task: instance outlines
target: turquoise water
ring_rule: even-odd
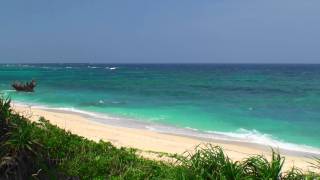
[[[225,65],[221,64],[211,65],[206,64],[172,65],[106,64],[30,64],[28,65],[0,65],[0,89],[6,96],[10,96],[13,100],[56,107],[71,107],[91,112],[104,113],[127,118],[185,128],[186,127],[195,129],[199,131],[220,133],[233,137],[250,138],[256,141],[262,141],[269,139],[295,144],[304,145],[320,148],[320,65]],[[35,93],[20,93],[12,91],[10,85],[15,79],[25,81],[35,79],[39,82]]]

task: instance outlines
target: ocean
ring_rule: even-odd
[[[320,153],[320,65],[254,64],[1,64],[0,69],[0,91],[2,96],[9,97],[14,101],[36,105],[48,108],[69,110],[76,112],[84,112],[137,122],[145,124],[147,129],[161,132],[182,134],[210,138],[216,138],[256,143],[289,149]],[[36,80],[38,84],[34,93],[14,92],[11,86],[14,80],[27,81]]]

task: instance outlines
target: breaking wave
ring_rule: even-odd
[[[119,68],[117,67],[105,67],[105,69],[111,70],[115,70]]]
[[[257,144],[265,146],[269,146],[275,148],[292,151],[320,155],[320,149],[313,147],[305,145],[296,144],[283,141],[269,134],[265,134],[258,131],[254,129],[253,130],[249,130],[241,128],[234,132],[207,131],[202,131],[194,128],[188,127],[183,128],[172,126],[160,124],[153,123],[144,121],[139,121],[132,119],[105,114],[103,114],[82,110],[71,107],[50,107],[33,103],[21,103],[14,100],[14,104],[22,106],[30,106],[41,109],[48,110],[55,110],[76,113],[89,116],[93,120],[97,119],[104,120],[102,122],[107,124],[112,121],[112,124],[114,124],[126,127],[130,124],[130,127],[136,127],[141,128],[156,132],[172,134],[185,136],[197,138],[202,138],[216,140],[220,140],[234,142],[240,142]],[[104,101],[99,101],[99,103],[104,103]],[[113,123],[115,119],[117,123]]]

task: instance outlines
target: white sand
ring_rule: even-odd
[[[146,151],[151,151],[182,154],[186,151],[192,151],[194,147],[202,143],[208,143],[208,141],[194,138],[172,135],[159,133],[147,130],[113,126],[92,121],[81,114],[70,113],[62,111],[61,112],[51,111],[34,107],[14,104],[13,106],[15,111],[20,113],[34,121],[38,120],[40,117],[44,117],[52,123],[60,127],[73,133],[87,138],[96,141],[102,140],[109,141],[114,145],[118,147],[124,146],[125,147],[131,147]],[[270,158],[270,150],[263,148],[246,145],[245,143],[238,143],[224,142],[220,140],[218,142],[210,141],[211,144],[221,146],[229,157],[234,160],[240,160],[251,155],[263,154]],[[308,162],[312,161],[311,159],[299,156],[287,155],[283,152],[280,153],[285,156],[286,160],[284,166],[285,170],[293,166],[301,168],[304,170],[308,170],[310,165]],[[144,152],[142,155],[148,158],[156,158],[156,156],[151,153]]]

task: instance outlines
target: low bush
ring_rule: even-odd
[[[287,172],[281,172],[285,159],[275,152],[272,152],[272,157],[270,161],[263,156],[256,156],[250,157],[242,161],[234,161],[224,154],[222,148],[208,144],[197,147],[194,152],[185,154],[181,156],[169,156],[176,159],[176,163],[170,163],[146,159],[137,155],[136,149],[128,148],[117,148],[108,142],[95,142],[73,134],[61,129],[41,117],[38,122],[32,122],[16,113],[11,110],[9,99],[0,98],[0,119],[1,123],[0,140],[1,145],[0,152],[0,179],[98,179],[181,179],[185,180],[202,179],[224,179],[228,180],[247,179],[320,179],[319,173],[311,172],[303,172],[297,168],[293,168]],[[315,159],[311,166],[320,169],[320,159]]]

